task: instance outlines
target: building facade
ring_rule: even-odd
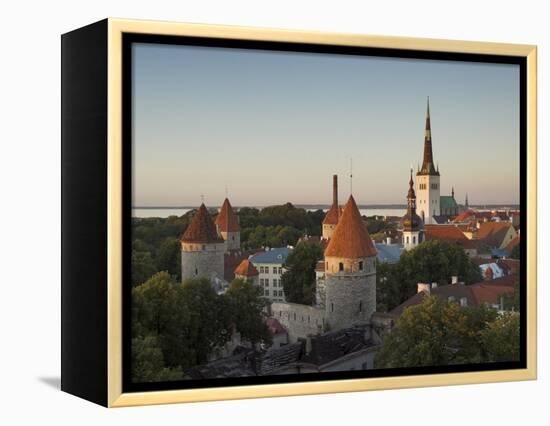
[[[291,250],[286,247],[281,248],[274,248],[252,255],[249,260],[259,272],[258,279],[259,285],[263,292],[263,296],[273,302],[282,302],[286,301],[281,278],[284,271],[284,264]]]

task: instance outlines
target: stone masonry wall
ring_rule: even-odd
[[[326,303],[325,307],[326,315],[326,324],[329,330],[336,330],[347,327],[359,322],[369,322],[371,316],[376,310],[376,273],[364,274],[351,274],[342,273],[326,276]]]
[[[224,275],[224,244],[216,244],[215,247],[210,247],[210,250],[188,251],[181,251],[182,281],[184,281],[189,278],[200,277],[204,277],[210,279],[216,278],[223,279]]]
[[[279,321],[288,331],[289,343],[294,343],[300,338],[305,338],[309,335],[315,335],[323,332],[324,326],[324,310],[310,306],[290,303],[275,302],[271,304],[271,316]]]

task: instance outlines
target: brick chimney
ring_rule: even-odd
[[[429,283],[418,283],[417,286],[417,293],[426,292],[429,296],[431,292],[431,284]]]
[[[338,178],[336,174],[334,175],[333,176],[333,205],[339,206],[338,205]]]

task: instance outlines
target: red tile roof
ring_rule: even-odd
[[[492,247],[500,247],[507,233],[512,226],[511,222],[482,222],[478,231],[476,235],[476,239],[485,241],[484,242],[488,245]]]
[[[453,219],[453,222],[457,223],[458,222],[462,222],[471,217],[475,215],[475,212],[471,210],[469,210],[461,213]]]
[[[244,259],[234,271],[235,275],[245,276],[248,277],[260,275],[258,271],[255,267],[248,259]]]
[[[425,225],[425,232],[426,240],[435,240],[458,241],[464,241],[468,239],[459,228],[453,225]]]
[[[355,201],[351,195],[345,206],[342,214],[326,249],[323,255],[331,257],[352,258],[368,257],[376,255],[376,249],[367,230],[366,226],[363,222]]]
[[[226,197],[219,213],[216,218],[215,222],[220,232],[239,232],[240,228],[237,216],[234,211],[228,199]]]
[[[430,294],[434,296],[446,299],[453,297],[457,301],[464,297],[467,299],[468,306],[478,306],[484,303],[491,304],[499,304],[501,296],[508,295],[513,293],[518,284],[518,275],[509,275],[503,277],[470,285],[456,284],[452,284],[438,287],[431,289]],[[416,294],[389,312],[392,316],[400,316],[406,308],[421,304],[424,299],[428,294],[423,291]]]
[[[336,204],[332,204],[331,208],[330,208],[325,217],[323,220],[323,225],[336,225],[342,212],[342,209]]]
[[[218,235],[214,223],[210,214],[203,203],[199,208],[197,212],[194,216],[190,224],[182,236],[180,241],[187,243],[200,243],[204,244],[213,243],[219,243],[224,241]]]
[[[506,245],[505,249],[509,254],[520,242],[520,236],[519,234],[514,238]]]

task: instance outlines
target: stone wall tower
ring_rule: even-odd
[[[237,216],[234,211],[228,199],[226,198],[215,221],[216,228],[218,233],[225,242],[226,247],[226,251],[240,250],[240,227]]]
[[[341,210],[338,204],[338,179],[337,175],[333,175],[333,199],[332,204],[325,217],[322,224],[322,237],[327,240],[331,238],[338,223],[341,211]]]
[[[211,216],[203,202],[188,227],[181,238],[181,254],[182,282],[189,278],[204,277],[212,281],[216,278],[223,280],[224,276],[224,260],[225,244],[223,239],[219,237]]]
[[[333,234],[325,251],[325,324],[328,330],[335,330],[351,326],[355,323],[368,322],[376,309],[376,250],[363,221],[354,199],[351,195],[344,208]]]
[[[440,216],[440,177],[439,170],[435,168],[433,157],[429,102],[428,97],[426,120],[423,160],[422,166],[417,173],[416,185],[417,207],[418,213],[425,224],[430,224],[435,223],[434,216]]]
[[[414,184],[412,174],[412,168],[410,173],[409,188],[407,198],[407,211],[402,221],[402,242],[406,251],[412,249],[422,242],[424,238],[423,225],[422,219],[416,214],[416,197],[414,189]]]

